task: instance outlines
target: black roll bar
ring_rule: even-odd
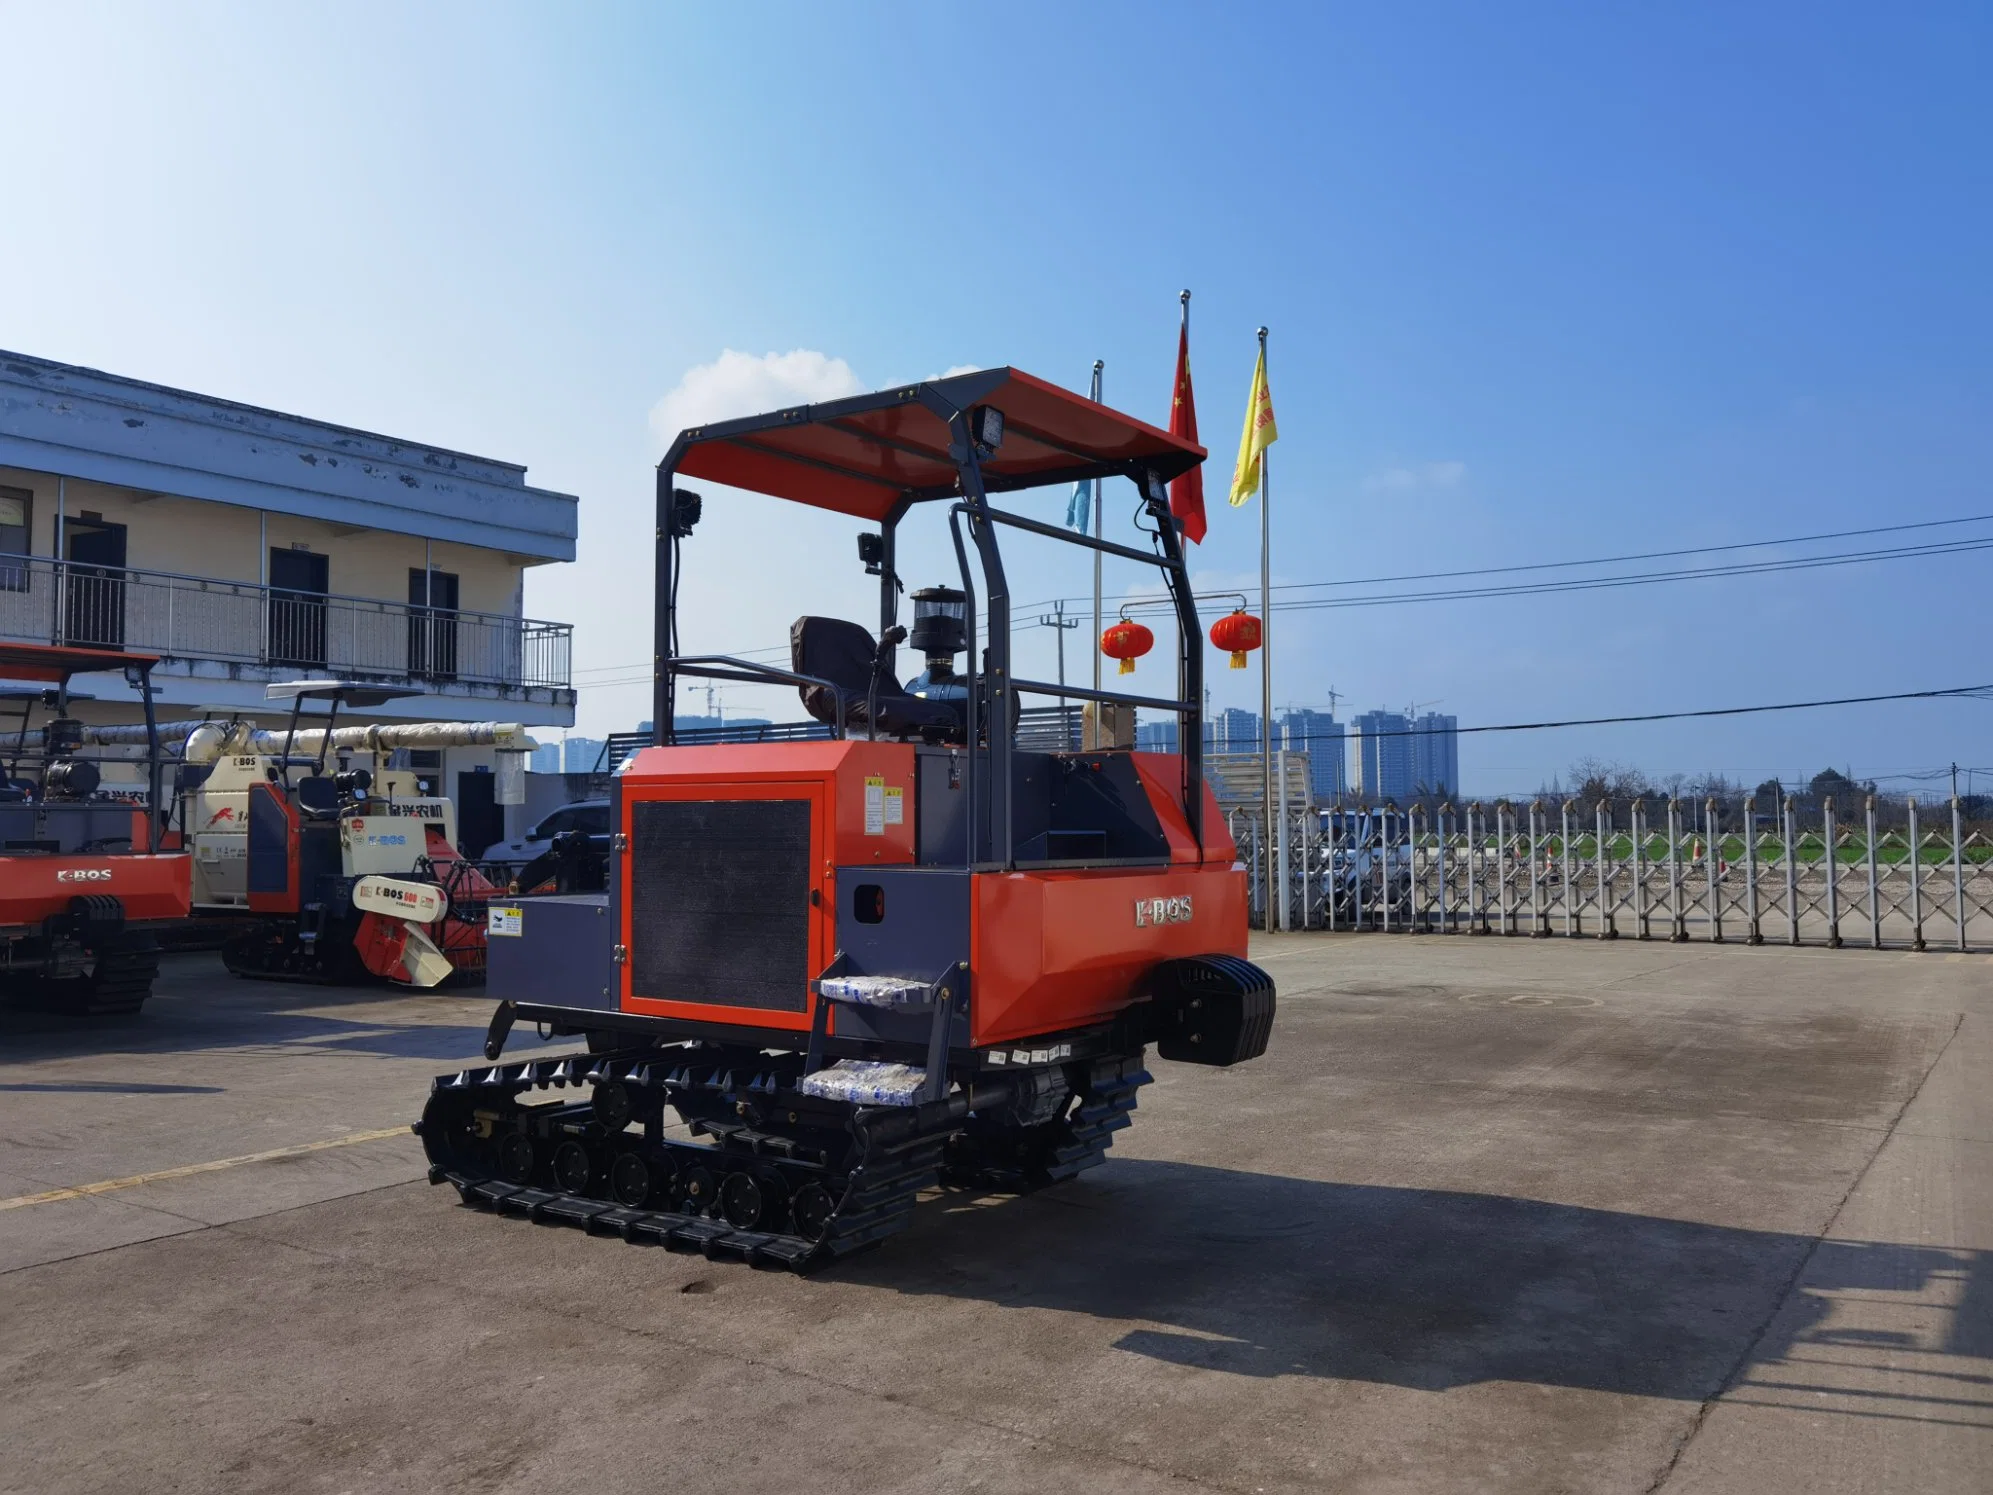
[[[1013,679],[1013,688],[1019,692],[1080,699],[1113,704],[1124,704],[1180,713],[1193,709],[1190,703],[1180,700],[1135,695],[1036,681]]]
[[[834,683],[824,678],[789,671],[729,656],[703,656],[669,657],[664,661],[670,672],[702,678],[734,680],[749,683],[783,683],[799,686],[822,686],[828,691],[836,709],[835,736],[841,740],[847,736],[845,709],[842,693]]]

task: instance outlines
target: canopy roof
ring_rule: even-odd
[[[159,662],[159,656],[120,650],[0,641],[0,679],[44,681],[60,683],[73,674],[101,671],[123,671],[128,665],[150,668]]]
[[[872,520],[883,521],[901,502],[955,495],[960,489],[946,421],[928,402],[963,411],[982,404],[997,407],[1005,416],[1005,437],[996,452],[979,463],[990,492],[1062,484],[1150,469],[1167,481],[1197,465],[1207,455],[1202,447],[1034,376],[1006,367],[904,386],[892,390],[690,429],[681,434],[666,461],[677,473]]]

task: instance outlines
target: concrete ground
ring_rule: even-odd
[[[330,992],[230,981],[208,957],[177,957],[142,1020],[92,1031],[0,1023],[0,1491],[388,1490],[1231,1491],[1987,1491],[1993,1468],[1993,957],[1651,944],[1306,934],[1259,946],[1282,991],[1272,1052],[1232,1072],[1162,1064],[1105,1168],[1024,1201],[942,1196],[886,1247],[806,1281],[478,1213],[424,1183],[412,1120],[431,1076],[475,1055],[487,1007],[476,999]]]

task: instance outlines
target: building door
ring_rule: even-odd
[[[323,670],[327,664],[326,629],[329,557],[307,551],[272,548],[269,554],[269,663]]]
[[[456,801],[459,847],[461,854],[474,859],[481,857],[488,848],[506,839],[503,807],[498,805],[495,798],[496,774],[490,771],[458,772]]]
[[[64,635],[69,644],[122,649],[125,639],[125,570],[127,555],[127,528],[121,524],[79,519],[65,523],[68,570]]]
[[[458,669],[458,632],[459,578],[457,574],[411,567],[409,574],[409,674],[441,679],[454,679]]]

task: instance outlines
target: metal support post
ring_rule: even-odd
[[[1682,902],[1680,847],[1682,832],[1679,800],[1672,796],[1668,803],[1670,900],[1672,913],[1671,942],[1683,942],[1687,939],[1685,915]]]
[[[1718,803],[1712,796],[1707,801],[1705,808],[1705,826],[1708,832],[1708,844],[1705,851],[1712,943],[1724,943],[1722,924],[1722,895],[1723,863],[1717,849],[1720,835]]]
[[[1379,875],[1378,904],[1382,931],[1389,933],[1392,927],[1391,918],[1394,901],[1395,869],[1393,864],[1394,836],[1393,814],[1388,805],[1379,811],[1378,857]]]
[[[1647,831],[1644,800],[1636,796],[1630,803],[1629,815],[1632,838],[1632,886],[1637,939],[1644,941],[1650,938],[1651,933],[1648,897],[1646,861],[1646,844]]]
[[[1571,827],[1572,802],[1566,799],[1561,808],[1562,897],[1565,913],[1565,933],[1567,937],[1577,937],[1581,932],[1581,921],[1573,878],[1573,853]]]
[[[1477,828],[1478,802],[1471,802],[1465,807],[1466,851],[1469,903],[1469,934],[1482,934],[1487,932],[1484,911],[1484,892],[1479,866],[1481,848]]]
[[[1917,800],[1913,794],[1907,797],[1908,835],[1910,850],[1910,912],[1912,927],[1912,949],[1922,952],[1926,947],[1923,925],[1922,898],[1922,847]]]
[[[1450,914],[1448,848],[1450,805],[1443,803],[1439,808],[1437,820],[1438,830],[1436,849],[1437,867],[1439,932],[1453,933]]]
[[[1829,795],[1822,799],[1824,857],[1826,865],[1826,886],[1828,929],[1828,948],[1841,949],[1842,941],[1839,925],[1838,848],[1833,796]]]
[[[1549,934],[1548,912],[1539,862],[1541,854],[1541,802],[1533,800],[1529,807],[1529,843],[1531,900],[1535,918],[1532,938],[1543,938]]]
[[[1501,935],[1506,936],[1511,933],[1511,917],[1513,901],[1513,876],[1511,868],[1511,842],[1505,814],[1506,802],[1498,801],[1495,808],[1495,833],[1498,910],[1498,927]]]
[[[1789,943],[1796,947],[1800,944],[1799,913],[1797,902],[1796,831],[1796,809],[1794,797],[1788,794],[1783,803],[1782,831],[1787,890],[1787,907],[1789,926]]]
[[[1616,923],[1610,901],[1611,885],[1607,839],[1608,803],[1602,798],[1596,806],[1596,882],[1601,923],[1597,938],[1604,940],[1617,938]]]
[[[1277,787],[1275,832],[1274,841],[1278,894],[1276,902],[1276,916],[1279,929],[1284,932],[1290,928],[1289,909],[1289,838],[1287,787],[1287,755],[1284,748],[1276,754]]]
[[[1961,801],[1955,796],[1951,799],[1952,851],[1957,949],[1962,952],[1967,949],[1966,910],[1964,895]]]
[[[1326,927],[1332,933],[1338,929],[1337,905],[1342,891],[1341,884],[1342,870],[1337,863],[1338,829],[1342,818],[1339,808],[1332,808],[1327,817],[1326,856]]]
[[[1758,832],[1754,797],[1746,797],[1743,808],[1743,821],[1746,855],[1746,887],[1748,932],[1747,944],[1753,946],[1762,945],[1763,941],[1760,920],[1757,873]]]
[[[1876,840],[1877,821],[1875,795],[1869,794],[1866,800],[1866,856],[1869,908],[1871,919],[1871,948],[1880,949],[1882,945],[1881,932],[1881,914],[1877,871]]]

